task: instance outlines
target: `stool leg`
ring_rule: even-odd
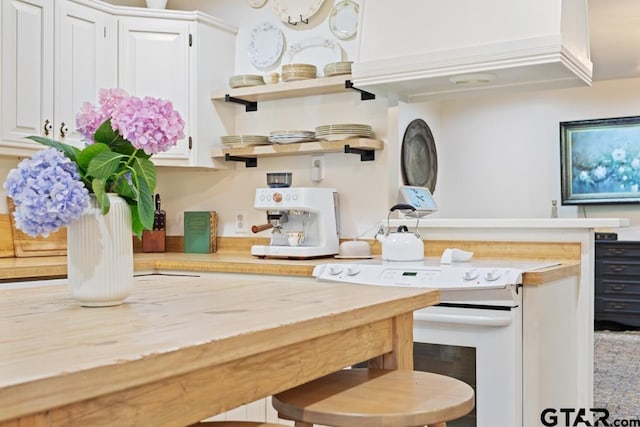
[[[446,427],[446,423],[442,422],[444,423],[431,424],[426,427]]]
[[[313,424],[299,421],[295,421],[294,424],[295,427],[313,427]]]

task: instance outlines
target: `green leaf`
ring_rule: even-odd
[[[110,151],[102,151],[93,157],[89,164],[87,171],[88,175],[93,177],[102,179],[106,181],[117,171],[121,163],[126,157],[124,155]]]
[[[129,156],[133,155],[136,151],[135,147],[127,140],[122,137],[119,132],[113,129],[110,118],[108,119],[97,129],[94,136],[94,140],[108,145],[112,151]]]
[[[66,157],[75,162],[76,162],[77,156],[80,151],[78,148],[52,139],[38,136],[30,136],[26,138],[46,146],[52,147],[62,152]]]
[[[101,143],[96,143],[89,145],[79,152],[77,159],[77,163],[83,170],[87,170],[90,162],[98,153],[105,151],[109,151],[109,147],[105,144]]]
[[[137,207],[140,222],[141,222],[144,229],[150,230],[153,228],[154,214],[155,213],[152,195],[152,191],[145,180],[136,175],[138,192]]]
[[[132,163],[132,168],[134,172],[137,176],[139,180],[144,180],[148,188],[151,193],[155,190],[156,182],[156,171],[155,166],[152,161],[148,159],[135,157]],[[144,197],[140,194],[137,201]]]
[[[113,191],[126,199],[133,201],[137,200],[137,192],[132,183],[131,185],[125,176],[120,176],[113,186]]]
[[[96,198],[97,203],[101,210],[102,214],[108,213],[110,206],[110,202],[108,196],[106,192],[106,184],[104,180],[98,179],[94,179],[92,182],[93,191]]]
[[[142,238],[142,233],[144,229],[144,227],[140,219],[139,211],[138,210],[137,205],[133,204],[130,205],[132,217],[132,230],[135,235],[139,238]]]

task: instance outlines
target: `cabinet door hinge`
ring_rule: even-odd
[[[191,47],[193,43],[193,38],[192,34],[189,34],[189,47]]]
[[[192,137],[190,136],[189,135],[188,142],[188,147],[191,151],[193,144]]]
[[[106,25],[103,29],[104,38],[106,39],[107,37],[107,32]]]

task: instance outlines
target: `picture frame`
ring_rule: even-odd
[[[561,200],[562,205],[640,203],[640,116],[624,117],[560,122]]]

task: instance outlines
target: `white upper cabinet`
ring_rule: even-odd
[[[396,0],[391,8],[388,2],[373,0],[362,0],[359,31],[360,49],[352,71],[354,85],[375,92],[388,92],[408,101],[422,101],[490,90],[526,87],[532,89],[567,87],[591,84],[592,68],[589,51],[587,0]]]
[[[115,18],[111,15],[89,7],[65,0],[60,2],[57,8],[56,33],[56,55],[55,116],[55,132],[56,138],[78,146],[83,145],[82,136],[75,131],[75,117],[84,102],[97,104],[99,89],[117,86],[117,27]]]
[[[6,154],[23,154],[25,147],[34,149],[40,146],[22,139],[31,135],[52,135],[54,126],[53,105],[54,82],[53,78],[54,44],[54,0],[2,0],[2,24],[1,28],[2,50],[1,90],[2,96],[1,110],[2,114],[2,152]]]
[[[225,86],[234,70],[236,28],[201,12],[122,7],[95,0],[2,0],[0,12],[2,44],[0,70],[1,116],[0,155],[27,156],[43,146],[24,139],[32,135],[46,136],[76,145],[83,144],[81,135],[75,132],[75,117],[84,102],[97,103],[100,88],[122,87],[131,95],[169,99],[185,120],[185,138],[168,152],[154,155],[153,160],[157,165],[230,168],[225,162],[211,158],[213,145],[234,126],[233,106],[213,106],[208,95],[212,89]]]
[[[75,115],[84,101],[97,101],[98,88],[116,85],[116,31],[114,18],[107,13],[67,0],[13,0],[2,2],[2,136],[0,152],[6,155],[28,155],[43,146],[23,139],[28,136],[37,135],[49,137],[78,146],[82,144],[80,136],[73,131],[75,127]]]
[[[119,50],[119,66],[120,86],[130,94],[140,97],[149,96],[171,100],[175,109],[185,118],[185,137],[175,146],[167,152],[155,154],[153,159],[166,159],[189,160],[189,136],[191,132],[190,115],[190,98],[189,83],[191,79],[190,54],[189,40],[190,36],[190,23],[156,18],[124,17],[119,22],[120,43]]]
[[[154,155],[152,159],[157,166],[178,166],[231,168],[226,162],[210,157],[214,144],[234,123],[233,108],[228,106],[213,107],[208,95],[211,89],[225,85],[232,74],[235,61],[235,40],[237,29],[199,12],[162,11],[143,16],[131,14],[119,18],[119,86],[136,96],[151,96],[170,100],[185,121],[185,138],[169,151]]]

